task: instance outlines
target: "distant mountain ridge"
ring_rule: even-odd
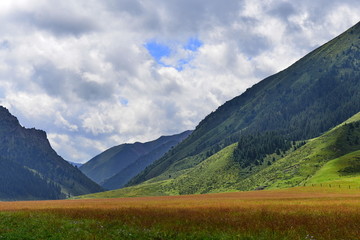
[[[0,160],[1,164],[0,173],[0,179],[3,184],[0,188],[0,199],[5,200],[55,199],[59,199],[84,194],[102,191],[103,189],[62,158],[52,149],[44,131],[35,129],[29,129],[22,127],[17,119],[5,108],[0,106]]]
[[[164,155],[170,149],[175,146],[189,135],[193,131],[186,131],[182,133],[170,136],[164,136],[152,141],[144,143],[136,142],[132,144],[122,144],[111,148],[96,156],[81,166],[80,170],[90,178],[97,182],[106,188],[111,189],[119,188],[126,184],[128,180],[129,180],[143,170],[150,164]]]
[[[68,161],[69,163],[75,167],[79,168],[80,167],[84,164],[80,163],[79,163]]]

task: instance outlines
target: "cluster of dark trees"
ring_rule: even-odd
[[[251,135],[241,136],[237,147],[234,152],[234,160],[240,163],[240,166],[243,168],[247,167],[253,164],[257,165],[262,164],[264,159],[266,155],[274,153],[280,155],[291,148],[292,142],[287,140],[281,135],[274,132],[266,132],[261,134],[259,133]]]
[[[346,142],[351,146],[358,146],[360,143],[360,121],[355,121],[357,122],[350,123],[345,125],[346,129]]]

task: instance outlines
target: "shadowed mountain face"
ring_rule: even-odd
[[[180,134],[169,136],[163,136],[153,141],[142,143],[137,142],[133,144],[124,144],[117,146],[111,148],[98,155],[80,167],[80,170],[90,178],[99,183],[106,188],[111,189],[121,188],[129,180],[143,170],[150,164],[161,157],[173,147],[186,138],[192,131],[187,131]]]
[[[194,132],[185,140],[177,146],[168,154],[151,165],[129,182],[129,187],[151,179],[151,182],[163,180],[172,173],[188,169],[199,164],[208,157],[229,145],[238,142],[241,136],[248,136],[269,131],[279,134],[288,140],[301,140],[315,137],[344,121],[356,113],[360,111],[360,22],[341,35],[310,53],[285,70],[267,78],[255,85],[239,96],[227,102],[205,118],[196,128]]]
[[[44,131],[33,129],[27,129],[21,126],[16,117],[10,114],[6,108],[0,107],[0,172],[0,179],[3,184],[0,188],[0,199],[5,200],[45,199],[59,199],[71,196],[97,192],[103,189],[88,178],[77,169],[60,157],[52,148]]]
[[[184,137],[188,136],[189,133],[186,133],[179,136],[172,136],[165,142],[159,145],[155,148],[146,154],[140,157],[134,162],[129,165],[113,176],[101,183],[102,186],[107,189],[117,189],[122,187],[132,178],[138,174],[142,171],[148,166],[156,160],[160,158],[173,147],[177,145]]]

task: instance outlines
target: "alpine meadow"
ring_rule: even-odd
[[[231,25],[233,31],[241,25],[227,23],[238,13],[231,12],[232,5],[202,2],[203,12],[182,9],[173,2],[156,1],[158,18],[148,14],[147,1],[105,1],[110,10],[104,10],[102,3],[93,1],[82,5],[84,10],[69,13],[69,20],[64,20],[62,14],[33,13],[22,10],[11,16],[28,22],[16,31],[35,31],[35,26],[41,26],[43,30],[37,33],[43,48],[28,45],[22,48],[24,59],[30,58],[36,66],[23,66],[20,70],[5,67],[7,63],[16,64],[13,57],[0,66],[1,80],[5,70],[13,73],[14,83],[0,82],[0,130],[0,239],[51,239],[55,240],[88,239],[176,239],[321,240],[360,239],[360,22],[326,43],[315,48],[285,69],[256,83],[231,100],[225,101],[200,121],[193,130],[186,128],[198,116],[196,99],[200,100],[205,87],[199,83],[198,90],[187,94],[180,84],[189,85],[182,77],[209,77],[213,72],[206,73],[206,53],[205,29],[212,24]],[[261,7],[264,11],[288,22],[303,22],[305,27],[311,25],[305,14],[300,18],[290,17],[296,12],[288,0],[275,12],[269,8],[270,3],[251,8],[246,1],[234,4],[256,15]],[[264,40],[258,32],[255,51],[250,38],[240,43],[247,46],[246,62],[254,62],[250,52],[263,51],[277,40],[272,32],[273,42]],[[36,99],[36,109],[31,97],[26,97],[25,90],[16,91],[17,86],[25,86],[36,92],[44,85],[53,102],[42,101],[46,94]],[[65,49],[69,54],[60,59],[63,65],[44,64],[45,60],[33,57],[31,50],[45,57],[49,48],[52,56]],[[3,41],[0,36],[0,57],[13,54],[19,41]],[[150,82],[145,88],[151,98],[145,100],[127,88],[141,89],[146,80]],[[135,31],[142,31],[147,40],[139,47],[135,44],[128,44],[124,39],[143,39]],[[222,12],[201,26],[195,19],[209,15],[213,12]],[[59,44],[52,50],[50,46],[56,39],[69,40],[74,48]],[[26,127],[31,125],[30,117],[53,132]],[[162,91],[152,80],[160,82],[167,76],[164,97],[160,98]],[[243,14],[240,21],[256,25],[259,20]],[[132,28],[133,34],[110,35],[118,29]],[[133,51],[148,60],[142,65],[137,65],[140,60],[134,55],[127,56],[128,51]],[[109,50],[111,55],[86,47],[93,44]],[[86,6],[97,6],[98,14],[86,15]],[[210,37],[223,34],[228,28],[217,27]],[[163,37],[163,42],[151,37],[156,28]],[[111,44],[113,39],[127,47],[112,49]],[[160,24],[167,21],[176,25],[171,31]],[[63,158],[54,149],[60,149],[74,159]],[[297,26],[289,24],[286,32],[300,31]],[[260,66],[250,74],[254,75],[266,72]],[[177,31],[185,45],[179,40],[170,40]],[[213,98],[216,94],[228,96],[219,90],[209,93]],[[182,24],[177,26],[175,19],[180,12]],[[0,6],[7,11],[17,4],[4,5]],[[98,31],[110,38],[98,40]],[[183,29],[197,33],[188,38]],[[145,67],[161,70],[147,74]],[[168,100],[175,94],[179,99],[175,103]],[[121,24],[110,21],[121,16]],[[225,52],[230,56],[237,46]],[[108,84],[114,78],[118,79],[114,85]],[[19,98],[9,97],[14,91]],[[115,102],[110,108],[105,101]],[[193,105],[194,109],[185,108],[186,104]],[[59,9],[69,9],[60,3]],[[196,98],[186,98],[196,92]],[[45,41],[42,34],[51,36]],[[290,41],[296,34],[282,41]],[[266,61],[273,61],[271,53]],[[301,47],[308,43],[296,42]],[[27,81],[25,76],[31,76],[32,81]],[[84,60],[80,50],[87,54]],[[179,82],[170,82],[174,76]],[[96,71],[104,72],[101,78]],[[202,67],[203,73],[195,74]],[[73,81],[80,81],[74,88]],[[212,52],[220,53],[220,47]],[[45,14],[47,21],[40,20]],[[50,118],[44,120],[42,113]],[[123,79],[132,79],[125,84]],[[87,102],[91,107],[80,104]],[[52,79],[51,85],[46,79]]]

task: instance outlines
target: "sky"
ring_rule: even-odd
[[[356,0],[229,0],[62,0],[2,0],[0,6],[0,105],[5,106],[25,127],[45,130],[52,146],[64,159],[83,163],[110,147],[124,143],[143,142],[195,128],[201,120],[225,102],[240,94],[257,82],[287,67],[314,49],[340,34],[360,20],[360,2]]]

